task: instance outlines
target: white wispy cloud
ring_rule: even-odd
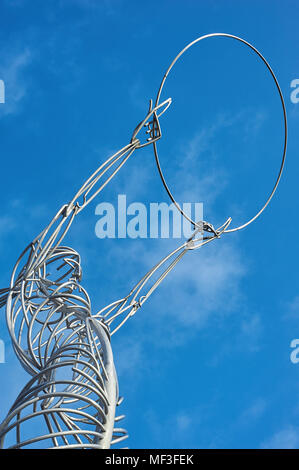
[[[299,427],[289,426],[277,432],[272,436],[267,439],[261,444],[261,448],[266,449],[295,449],[299,448]]]
[[[250,139],[254,138],[258,134],[266,120],[268,116],[266,112],[263,110],[257,110],[256,112],[248,115],[246,120],[245,123],[244,129],[245,131],[244,136],[244,140]]]
[[[164,148],[161,160],[162,170],[166,171],[167,183],[178,201],[184,201],[195,200],[204,203],[204,210],[205,216],[211,222],[219,220],[221,225],[230,215],[236,219],[244,217],[242,213],[244,203],[241,199],[229,201],[236,176],[228,166],[224,148],[221,144],[229,136],[233,140],[237,127],[244,140],[244,151],[246,151],[246,140],[253,139],[259,135],[267,119],[267,114],[261,109],[256,110],[245,109],[235,115],[229,114],[218,114],[212,122],[208,122],[205,126],[187,135],[177,137],[173,144],[167,152]],[[217,206],[219,202],[227,205],[230,214],[221,214]],[[167,161],[172,162],[171,170],[167,165]],[[240,164],[240,159],[236,160],[236,169]],[[231,151],[235,151],[232,142]]]
[[[21,100],[25,97],[28,87],[28,83],[24,76],[23,72],[30,63],[32,59],[32,51],[28,48],[26,48],[21,51],[9,51],[2,55],[0,62],[0,78],[4,80],[5,86],[5,104],[0,107],[1,115],[7,115],[12,114],[18,111]]]
[[[15,7],[19,7],[24,6],[25,3],[26,5],[27,0],[4,0],[4,1],[6,5],[6,6]]]
[[[246,270],[245,266],[242,262],[241,255],[237,247],[229,243],[225,243],[224,240],[217,240],[209,246],[204,247],[197,252],[188,253],[177,270],[172,273],[167,286],[170,291],[170,295],[174,300],[174,305],[176,309],[171,308],[167,310],[179,320],[190,325],[201,327],[204,326],[211,314],[222,316],[235,308],[240,297],[240,280],[245,274]]]
[[[0,220],[0,244],[2,239],[6,239],[11,233],[13,231],[23,232],[23,234],[31,236],[33,238],[44,228],[42,225],[42,219],[48,224],[53,216],[53,213],[49,213],[49,209],[47,206],[35,201],[29,203],[25,200],[17,199],[11,199],[5,206],[3,203],[2,213]]]
[[[198,414],[198,410],[191,413],[189,410],[182,409],[178,409],[177,412],[172,415],[166,417],[160,415],[152,409],[148,409],[145,413],[145,419],[153,440],[157,442],[157,448],[159,448],[159,444],[164,441],[165,443],[165,436],[167,436],[167,444],[173,448],[187,448],[191,441],[196,435],[200,419]]]
[[[115,355],[115,359],[117,367],[117,373],[120,378],[125,377],[131,377],[136,374],[136,371],[140,371],[144,365],[143,344],[144,343],[135,341],[127,335],[120,338],[122,339],[116,338],[118,340],[112,339]]]
[[[283,314],[283,318],[287,320],[292,319],[298,320],[299,316],[299,297],[297,294],[291,301],[286,304],[284,310]]]
[[[259,397],[246,409],[243,411],[239,419],[239,423],[247,425],[252,423],[256,421],[262,417],[268,405],[267,401],[263,398]]]
[[[240,282],[246,274],[246,267],[242,259],[241,251],[234,245],[223,240],[217,240],[209,246],[204,247],[196,252],[188,253],[160,285],[157,290],[147,301],[141,310],[146,309],[147,321],[152,323],[155,330],[152,341],[160,342],[167,324],[167,347],[171,347],[187,342],[190,335],[212,323],[215,326],[238,309],[243,298]],[[113,272],[111,281],[119,286],[120,282],[124,291],[126,283],[128,292],[139,279],[148,270],[171,250],[178,242],[157,240],[155,244],[150,240],[140,241],[126,247],[125,254],[122,247],[116,246],[110,256],[112,265],[125,256],[126,260],[126,277],[121,279],[122,273],[118,270]],[[244,330],[251,328],[244,324]],[[136,315],[141,315],[142,311],[138,311]],[[154,315],[154,319],[150,319],[149,315]]]
[[[69,6],[73,7],[76,6],[84,10],[99,10],[104,13],[108,16],[113,16],[119,13],[118,9],[122,6],[123,0],[114,0],[113,2],[110,0],[102,0],[99,2],[96,0],[60,0],[59,3],[60,7],[63,8]]]
[[[246,314],[246,318],[242,321],[241,326],[242,343],[246,345],[247,349],[253,352],[260,350],[260,340],[263,329],[262,322],[260,315],[256,313]]]
[[[227,121],[221,117],[217,118],[214,123],[203,128],[194,133],[189,140],[186,146],[180,146],[175,156],[175,165],[176,170],[170,178],[171,183],[179,200],[186,201],[190,199],[191,194],[196,197],[198,202],[202,202],[212,205],[228,184],[229,176],[226,170],[218,165],[217,167],[207,161],[212,162],[215,155],[219,150],[214,142],[214,138],[219,130],[228,125]]]
[[[184,432],[188,430],[192,424],[192,417],[188,414],[184,412],[180,412],[176,415],[175,420],[175,426],[177,431],[180,432]]]
[[[251,403],[247,403],[243,410],[238,414],[234,416],[231,416],[231,418],[224,428],[218,428],[218,432],[214,434],[208,447],[211,448],[234,448],[236,440],[236,435],[241,435],[245,432],[246,433],[249,429],[254,430],[256,426],[258,426],[269,406],[269,401],[263,397],[254,398]]]

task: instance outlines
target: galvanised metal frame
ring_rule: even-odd
[[[90,176],[68,204],[63,205],[48,225],[21,254],[12,272],[10,286],[0,291],[0,306],[6,305],[7,324],[15,352],[22,366],[32,377],[14,402],[0,428],[1,447],[5,447],[7,438],[9,448],[47,447],[56,448],[108,448],[127,439],[127,432],[117,424],[124,416],[116,416],[116,410],[121,402],[111,346],[111,336],[122,327],[129,318],[133,316],[185,254],[219,238],[222,234],[239,230],[247,226],[261,214],[272,198],[280,179],[285,160],[287,137],[287,125],[285,105],[277,79],[264,57],[249,43],[233,35],[222,33],[204,35],[190,43],[176,56],[163,77],[154,105],[151,100],[147,115],[136,128],[129,144],[110,157]],[[168,75],[179,58],[192,46],[204,39],[221,36],[237,40],[246,45],[261,58],[273,78],[281,100],[284,122],[284,142],[281,166],[272,192],[258,213],[241,226],[230,229],[231,217],[217,230],[212,224],[202,221],[192,221],[183,211],[175,200],[164,178],[158,155],[157,143],[161,136],[159,119],[171,104],[171,99],[160,102],[161,93]],[[195,225],[192,237],[164,258],[143,277],[127,296],[112,303],[94,314],[88,294],[81,283],[82,275],[79,255],[74,249],[64,246],[62,242],[74,219],[102,190],[136,151],[148,145],[153,145],[157,164],[162,182],[168,194],[183,216]],[[145,126],[148,139],[142,142],[138,137]],[[153,280],[155,274],[158,280]]]

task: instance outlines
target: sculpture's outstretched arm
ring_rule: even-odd
[[[148,145],[152,144],[161,138],[161,130],[159,122],[159,117],[167,110],[171,103],[171,98],[153,107],[151,99],[150,102],[149,110],[146,116],[138,125],[134,131],[130,143],[118,151],[104,162],[84,183],[75,194],[69,203],[63,205],[56,214],[47,226],[26,248],[19,258],[13,271],[9,288],[0,289],[0,308],[5,305],[9,291],[14,290],[23,279],[30,277],[35,270],[44,263],[45,263],[53,251],[60,246],[72,223],[76,215],[82,211],[106,186],[118,172],[130,157],[136,150]],[[148,139],[143,143],[136,137],[145,126],[147,130]],[[25,256],[25,263],[23,259]]]
[[[182,258],[185,254],[191,250],[197,249],[214,240],[219,238],[225,231],[231,222],[231,217],[223,225],[216,230],[212,225],[204,222],[199,222],[198,227],[189,239],[170,253],[148,271],[130,292],[127,296],[112,303],[99,311],[94,317],[101,318],[104,323],[109,326],[112,335],[132,316],[137,312],[137,311],[150,296],[170,272]],[[150,284],[150,282],[155,275],[158,278]]]

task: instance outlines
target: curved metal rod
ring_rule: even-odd
[[[238,231],[246,227],[259,217],[268,205],[270,202],[278,186],[282,173],[285,161],[287,145],[287,119],[285,103],[283,97],[282,92],[277,79],[272,69],[267,61],[264,57],[255,47],[245,40],[237,36],[226,33],[212,33],[200,37],[194,40],[181,50],[171,63],[164,75],[157,94],[155,106],[158,106],[161,94],[166,81],[167,77],[177,61],[186,51],[194,45],[205,39],[213,37],[227,37],[238,41],[249,47],[263,62],[270,73],[273,79],[277,89],[282,107],[284,124],[284,140],[282,158],[278,174],[272,190],[266,201],[259,211],[255,215],[242,225],[232,228],[226,229],[226,233]],[[161,166],[156,142],[153,142],[154,152],[159,173],[163,184],[170,198],[182,215],[191,223],[192,223],[195,228],[198,224],[186,214],[175,199],[167,183],[163,172]]]

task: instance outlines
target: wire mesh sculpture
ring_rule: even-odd
[[[270,201],[280,180],[286,155],[287,127],[285,104],[277,79],[264,57],[251,45],[243,39],[224,33],[215,33],[200,37],[186,46],[171,63],[162,80],[154,106],[151,100],[147,115],[137,126],[129,143],[109,158],[90,176],[68,204],[62,206],[46,228],[33,240],[20,256],[12,272],[10,286],[0,290],[0,307],[6,305],[7,324],[14,350],[22,366],[32,377],[19,394],[0,427],[1,448],[9,441],[9,448],[26,448],[44,446],[55,448],[108,448],[128,438],[127,431],[117,425],[124,415],[116,415],[116,411],[121,402],[111,346],[111,336],[122,327],[129,318],[133,316],[185,254],[219,238],[223,234],[239,230],[247,226],[261,214]],[[157,142],[162,136],[159,119],[171,104],[171,99],[160,102],[161,93],[168,75],[177,61],[190,47],[204,39],[217,36],[222,36],[234,39],[246,45],[262,59],[274,80],[282,106],[284,122],[284,141],[281,165],[272,192],[258,213],[247,222],[239,227],[231,228],[231,217],[217,230],[208,222],[191,220],[175,200],[165,180],[159,160]],[[82,278],[80,255],[73,249],[61,244],[74,219],[107,185],[135,151],[153,144],[157,165],[162,182],[171,199],[183,216],[193,224],[194,231],[191,237],[152,268],[125,297],[114,302],[93,315],[88,294],[81,283]],[[146,127],[147,140],[139,141],[139,133]],[[41,419],[45,429],[39,429]]]

